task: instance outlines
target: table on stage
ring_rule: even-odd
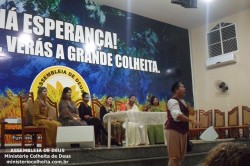
[[[164,126],[165,123],[167,119],[167,112],[146,112],[128,111],[124,111],[122,112],[111,112],[105,115],[103,119],[103,121],[108,123],[108,147],[112,146],[111,145],[111,122],[112,120],[116,120],[125,122],[126,130],[126,148],[128,145],[128,137],[127,139],[128,133],[128,129],[127,131],[128,126],[128,122],[132,122],[145,126],[145,139],[147,135],[147,125],[157,125],[161,124]],[[165,138],[165,133],[164,136]]]

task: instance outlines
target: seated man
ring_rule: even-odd
[[[142,145],[146,143],[146,141],[148,141],[147,137],[145,141],[145,130],[144,126],[139,124],[140,123],[135,122],[136,120],[133,116],[133,112],[139,112],[139,110],[136,104],[135,103],[136,99],[135,95],[131,95],[130,97],[129,95],[129,100],[126,104],[126,109],[128,112],[129,121],[131,121],[128,124],[128,137],[127,135],[128,140],[128,144],[129,146],[133,146]]]

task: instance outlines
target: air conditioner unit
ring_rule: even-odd
[[[227,53],[229,54],[225,54],[221,55],[208,58],[206,62],[206,66],[209,70],[209,68],[213,68],[229,64],[236,63],[236,58],[234,54],[232,53]]]

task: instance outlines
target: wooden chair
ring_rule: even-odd
[[[220,110],[216,109],[214,111],[215,116],[214,118],[215,122],[213,123],[215,123],[215,127],[225,127],[225,112],[221,112]],[[226,129],[216,129],[219,135],[219,138],[224,138],[226,137],[225,130]]]
[[[102,106],[101,102],[97,99],[99,98],[94,98],[92,101],[92,107],[93,117],[99,118],[100,120],[100,109]]]
[[[245,125],[249,125],[250,121],[250,108],[246,106],[242,106],[242,124]],[[249,138],[249,129],[243,129],[243,137],[248,138]]]
[[[239,138],[240,136],[240,134],[239,129],[233,129],[231,128],[230,130],[230,126],[239,126],[239,107],[235,107],[230,111],[228,113],[228,128],[229,126],[228,133],[228,137],[231,138]]]
[[[38,127],[33,125],[31,120],[33,115],[31,115],[32,110],[30,110],[29,106],[27,110],[27,106],[26,108],[28,101],[30,101],[33,103],[34,103],[34,99],[33,94],[31,91],[30,93],[23,95],[19,95],[21,111],[21,116],[22,134],[22,144],[21,142],[22,148],[24,148],[26,143],[25,136],[28,134],[32,135],[32,145],[33,143],[34,147],[37,147],[37,135],[40,134],[42,135],[42,148],[44,148],[46,147],[46,143],[45,128],[43,127]]]
[[[207,128],[211,126],[212,124],[212,110],[207,111],[201,110],[199,110],[199,121],[200,123],[199,128]]]
[[[83,102],[82,98],[80,99],[79,99],[75,101],[77,108],[79,107],[81,102]]]
[[[97,117],[96,118],[100,119],[100,109],[103,105],[98,99],[98,97],[97,99],[96,97],[92,99],[92,111],[93,117]],[[101,134],[99,138],[98,138],[102,145],[105,141],[106,142],[107,139],[103,133],[101,131]]]
[[[121,105],[125,104],[121,101],[117,100],[115,100],[115,110],[117,111],[118,110],[122,110],[120,109]]]
[[[192,110],[194,109],[189,108],[189,118],[195,121],[197,121],[197,110]],[[197,139],[199,137],[199,133],[198,132],[194,130],[190,130],[189,135],[189,139]],[[194,129],[196,126],[190,123],[189,124],[189,129]]]
[[[197,110],[189,109],[189,118],[195,121],[197,121]],[[196,126],[191,123],[189,123],[189,128],[192,129],[190,128],[195,128]]]
[[[91,106],[92,108],[92,113],[93,117],[101,118],[100,117],[100,109],[102,105],[100,101],[99,102],[98,98],[94,97],[92,100]],[[75,101],[77,107],[79,107],[81,102],[83,102],[83,100],[81,99],[79,99]]]
[[[47,97],[47,101],[50,106],[49,113],[48,114],[50,115],[47,115],[53,119],[51,120],[55,120],[58,121],[59,114],[58,113],[58,108],[57,103],[52,101],[51,99]]]

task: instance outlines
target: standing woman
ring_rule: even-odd
[[[112,131],[112,137],[116,138],[117,144],[118,146],[122,146],[121,138],[122,130],[122,123],[118,121],[112,121],[111,125]],[[112,104],[113,100],[113,97],[111,96],[107,96],[104,104],[100,109],[100,118],[103,122],[103,119],[104,115],[110,112],[114,112],[114,109]]]
[[[86,123],[83,122],[79,116],[78,110],[75,103],[71,100],[71,97],[72,91],[69,87],[65,87],[63,90],[61,100],[59,106],[59,114],[60,112],[59,120],[62,124],[64,126],[82,126],[86,124]]]
[[[90,100],[90,96],[87,92],[83,92],[82,95],[83,102],[81,102],[79,108],[78,107],[80,118],[85,121],[86,121],[88,125],[93,125],[94,127],[95,136],[96,144],[99,145],[101,144],[101,135],[102,131],[106,136],[107,134],[107,132],[103,126],[101,120],[95,117],[94,118],[92,114],[92,110],[91,108],[88,104],[89,100]]]
[[[180,166],[181,162],[184,158],[186,154],[187,146],[187,135],[189,128],[189,122],[195,124],[197,123],[188,117],[189,115],[188,110],[186,106],[186,104],[183,98],[185,95],[186,91],[183,83],[181,82],[177,82],[173,84],[172,89],[173,97],[169,100],[167,104],[168,108],[167,112],[168,114],[168,119],[165,126],[166,132],[167,144],[169,159],[168,165],[171,166]]]
[[[56,121],[51,119],[52,118],[48,116],[49,109],[50,107],[47,102],[47,88],[45,87],[39,87],[38,92],[37,98],[34,103],[34,109],[33,124],[36,126],[41,126],[45,127],[46,139],[46,146],[49,147],[53,148],[56,147],[56,141],[57,127],[62,125],[60,123]]]

